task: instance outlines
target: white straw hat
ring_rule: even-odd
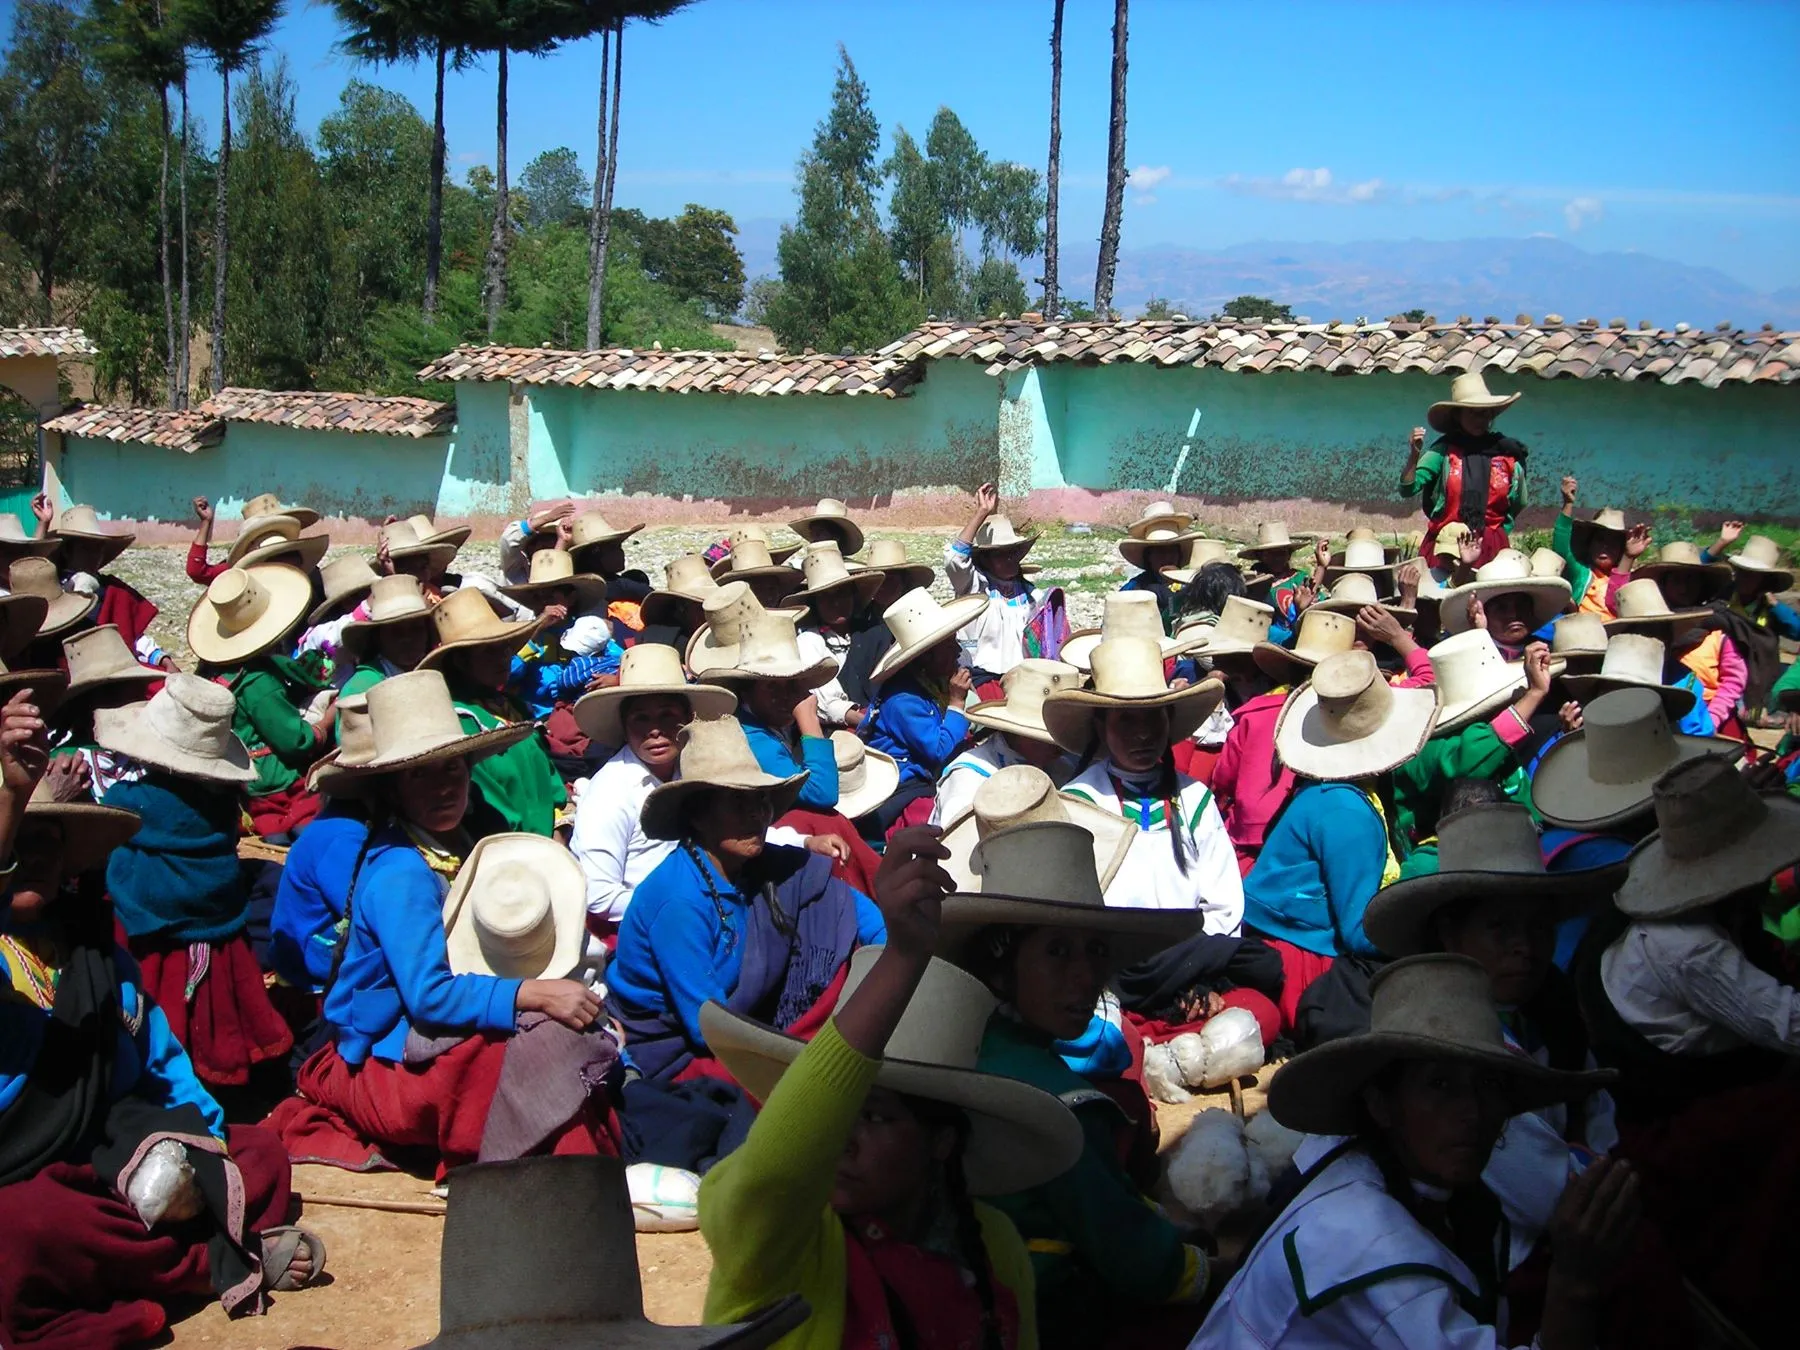
[[[1334,554],[1324,572],[1323,581],[1326,586],[1333,586],[1340,577],[1351,573],[1383,574],[1384,583],[1391,587],[1398,564],[1389,554],[1388,548],[1372,537],[1368,538],[1351,537],[1347,541],[1344,549]]]
[[[1258,559],[1265,554],[1276,554],[1278,562],[1285,563],[1294,551],[1313,543],[1317,536],[1306,532],[1290,532],[1285,521],[1259,522],[1255,541],[1238,547],[1239,556]]]
[[[766,610],[747,582],[737,581],[718,586],[703,602],[703,623],[689,640],[685,662],[698,678],[706,678],[714,672],[735,667],[743,635],[752,627],[762,623],[764,614],[774,614],[794,625],[807,613],[803,607]]]
[[[1197,536],[1188,532],[1185,527],[1175,525],[1172,519],[1146,521],[1141,520],[1133,524],[1132,533],[1118,542],[1117,549],[1122,559],[1129,565],[1136,568],[1144,568],[1146,552],[1152,548],[1173,547],[1181,549],[1181,554],[1171,568],[1178,567],[1185,561],[1185,546]]]
[[[1600,696],[1583,708],[1583,729],[1559,739],[1543,755],[1532,777],[1532,804],[1546,823],[1577,830],[1600,830],[1638,818],[1651,807],[1653,783],[1665,772],[1684,761],[1710,755],[1728,756],[1743,746],[1716,738],[1680,735],[1673,731],[1659,693],[1653,689],[1624,688]]]
[[[807,545],[802,563],[803,588],[786,597],[791,603],[809,604],[815,597],[828,591],[848,587],[856,589],[858,604],[866,604],[881,587],[884,577],[880,571],[866,568],[850,570],[836,541],[826,540]]]
[[[844,553],[853,554],[860,552],[864,544],[863,530],[850,518],[845,502],[837,499],[826,498],[820,500],[812,512],[790,523],[790,528],[808,542],[831,541],[839,544]]]
[[[778,582],[788,590],[798,589],[804,583],[800,572],[782,562],[778,562],[767,543],[761,540],[745,538],[736,542],[724,560],[724,569],[715,568],[714,577],[722,584],[732,581],[746,581],[762,579]]]
[[[1656,638],[1632,633],[1618,633],[1609,638],[1600,670],[1596,674],[1564,675],[1564,682],[1577,700],[1585,703],[1606,692],[1628,686],[1645,687],[1656,691],[1662,699],[1668,716],[1677,721],[1692,712],[1698,700],[1694,690],[1664,683],[1666,645]]]
[[[420,541],[430,545],[446,545],[459,548],[472,536],[473,530],[470,526],[439,528],[428,514],[418,513],[405,518]]]
[[[1579,558],[1589,557],[1593,536],[1597,533],[1607,533],[1628,536],[1629,527],[1622,512],[1615,508],[1603,508],[1587,519],[1578,519],[1573,522],[1570,532],[1571,548]]]
[[[1700,548],[1688,541],[1671,541],[1663,546],[1652,559],[1638,562],[1632,569],[1631,578],[1656,580],[1660,586],[1664,576],[1685,574],[1698,577],[1707,588],[1707,599],[1712,599],[1730,587],[1733,577],[1731,566],[1724,562],[1707,563],[1702,560]]]
[[[570,976],[581,963],[586,937],[586,884],[581,865],[567,848],[555,840],[528,833],[499,833],[479,839],[459,869],[444,902],[443,919],[449,965],[454,975],[479,974],[508,979],[555,979]]]
[[[573,714],[580,730],[597,744],[617,748],[627,743],[623,723],[623,704],[632,697],[663,695],[679,697],[687,702],[691,717],[710,719],[730,716],[736,710],[737,698],[730,690],[712,684],[688,684],[676,650],[660,643],[641,643],[626,650],[621,661],[617,685],[583,694],[574,705]]]
[[[759,766],[741,725],[734,716],[692,721],[682,730],[677,779],[657,786],[647,797],[640,813],[640,826],[649,839],[679,839],[683,825],[681,808],[696,793],[719,789],[760,794],[770,798],[773,817],[778,819],[792,807],[809,774],[804,770],[785,777],[769,774]]]
[[[380,628],[410,621],[429,620],[432,607],[425,597],[417,578],[404,572],[379,577],[370,589],[367,618],[347,623],[340,633],[340,645],[354,656],[362,656],[366,645]]]
[[[931,564],[909,560],[904,541],[889,538],[870,540],[866,547],[867,568],[878,571],[889,577],[900,576],[903,582],[903,589],[908,590],[918,587],[929,588],[935,579],[935,569]]]
[[[366,558],[359,554],[342,554],[321,566],[319,575],[324,597],[309,613],[307,620],[311,625],[323,622],[335,607],[352,598],[361,599],[369,594],[379,577]]]
[[[1569,674],[1591,674],[1599,669],[1608,646],[1608,637],[1604,624],[1598,615],[1582,610],[1559,617],[1555,622],[1550,643],[1552,656],[1564,659]]]
[[[542,627],[542,619],[520,620],[501,619],[484,593],[473,587],[463,587],[451,592],[429,610],[438,642],[420,661],[419,669],[439,668],[453,652],[479,647],[500,646],[515,652]]]
[[[552,548],[539,550],[532,554],[527,582],[500,588],[502,592],[522,604],[537,610],[556,601],[559,591],[567,590],[573,593],[569,605],[573,614],[595,609],[604,603],[608,583],[598,575],[576,572],[571,552]]]
[[[1251,648],[1254,661],[1260,670],[1279,683],[1293,684],[1307,679],[1319,662],[1330,656],[1353,650],[1357,638],[1354,618],[1315,606],[1308,609],[1301,615],[1291,649],[1264,639]]]
[[[1374,577],[1365,572],[1342,572],[1332,582],[1328,598],[1315,601],[1311,608],[1346,615],[1353,619],[1360,610],[1368,606],[1378,606],[1396,618],[1409,624],[1417,618],[1417,609],[1399,603],[1396,596],[1383,597]]]
[[[127,531],[111,530],[102,525],[93,507],[84,503],[68,507],[58,515],[47,532],[64,540],[79,540],[103,545],[104,552],[99,566],[103,566],[115,559],[135,543],[135,534]]]
[[[1735,570],[1756,573],[1772,579],[1772,589],[1779,591],[1787,589],[1793,585],[1795,573],[1792,568],[1782,563],[1781,550],[1774,540],[1764,535],[1750,535],[1745,540],[1739,553],[1727,556],[1726,562]]]
[[[1260,643],[1267,643],[1275,612],[1272,606],[1237,595],[1227,596],[1216,622],[1209,625],[1193,619],[1178,625],[1177,637],[1193,639],[1193,651],[1206,656],[1252,653]]]
[[[665,586],[651,591],[640,606],[640,617],[646,625],[657,623],[677,623],[688,603],[702,604],[720,588],[701,554],[691,553],[676,558],[665,564]]]
[[[373,754],[344,757],[320,766],[314,777],[318,792],[341,796],[361,795],[374,778],[426,764],[458,758],[472,763],[506,749],[536,732],[533,723],[515,723],[473,733],[466,732],[441,671],[417,670],[386,678],[365,691]]]
[[[882,617],[894,639],[893,645],[882,655],[868,677],[870,684],[881,684],[916,658],[950,637],[981,615],[989,602],[985,592],[954,599],[942,605],[923,588],[906,592],[888,608]]]
[[[712,575],[722,582],[732,567],[732,554],[746,542],[760,543],[767,552],[771,563],[784,564],[804,547],[804,542],[787,545],[775,545],[764,528],[758,525],[746,524],[733,529],[725,538],[727,553],[711,565]]]
[[[979,702],[963,710],[965,717],[973,724],[1040,742],[1054,743],[1043,721],[1043,702],[1055,690],[1080,688],[1082,681],[1081,671],[1068,663],[1037,658],[1025,658],[1013,666],[1001,679],[1002,699]]]
[[[106,624],[80,632],[64,640],[63,646],[68,674],[67,698],[71,699],[98,688],[122,684],[146,684],[165,679],[167,672],[140,664],[131,649],[124,641],[116,625]]]
[[[1297,775],[1322,780],[1345,781],[1374,776],[1391,770],[1415,756],[1432,732],[1437,712],[1437,694],[1433,688],[1396,688],[1388,684],[1372,654],[1363,649],[1330,655],[1319,662],[1309,682],[1296,688],[1287,698],[1277,718],[1274,741],[1278,759]]]
[[[1165,636],[1161,614],[1155,595],[1146,590],[1123,591],[1115,589],[1104,597],[1101,627],[1074,630],[1065,640],[1059,654],[1059,659],[1085,672],[1089,670],[1093,650],[1105,639],[1132,637],[1150,640],[1158,644],[1166,661],[1194,649],[1200,639],[1194,634],[1173,638]]]
[[[568,550],[572,555],[589,546],[612,543],[622,543],[646,527],[643,523],[621,528],[612,526],[599,511],[589,510],[577,514],[571,522],[571,537]]]
[[[1459,729],[1499,711],[1528,686],[1523,662],[1506,662],[1487,629],[1469,629],[1442,640],[1427,651],[1435,673],[1439,704],[1436,733],[1440,734]],[[1563,666],[1553,658],[1551,675],[1561,674]]]
[[[1191,514],[1180,510],[1171,502],[1164,500],[1156,500],[1147,504],[1141,511],[1138,517],[1126,527],[1129,538],[1146,540],[1157,534],[1185,535],[1195,520]]]
[[[56,565],[46,557],[30,555],[15,559],[9,567],[7,589],[11,594],[37,597],[45,603],[45,610],[35,637],[49,637],[58,635],[87,619],[98,604],[98,597],[69,591],[62,584]]]
[[[189,615],[187,630],[188,645],[199,659],[221,666],[236,666],[276,646],[304,619],[311,606],[311,579],[303,570],[283,563],[266,563],[243,568],[231,567],[214,578]]]
[[[458,551],[458,545],[448,542],[434,541],[422,536],[411,520],[399,520],[382,525],[379,538],[386,547],[387,555],[391,560],[399,561],[415,557],[428,557],[434,571],[441,571],[448,567]]]
[[[996,514],[991,516],[979,526],[971,546],[974,554],[1008,551],[1017,551],[1022,558],[1035,544],[1038,536],[1018,534],[1009,516]]]
[[[1549,548],[1539,547],[1533,550],[1529,558],[1532,575],[1538,577],[1562,577],[1566,575],[1567,562],[1561,555]]]
[[[1615,617],[1604,621],[1609,634],[1649,630],[1673,632],[1678,625],[1689,625],[1716,618],[1710,607],[1702,606],[1676,611],[1669,607],[1657,581],[1651,578],[1632,579],[1621,586],[1614,595]]]
[[[1125,637],[1103,640],[1092,652],[1093,689],[1060,689],[1049,693],[1042,707],[1046,727],[1055,743],[1074,754],[1083,754],[1096,736],[1098,718],[1108,709],[1126,707],[1163,707],[1169,711],[1171,745],[1187,738],[1208,718],[1224,698],[1224,686],[1218,679],[1207,679],[1178,690],[1171,690],[1164,677],[1163,657],[1158,646],[1147,638]]]
[[[301,505],[283,503],[277,495],[271,492],[264,492],[250,499],[244,504],[241,514],[245,521],[273,516],[284,516],[295,520],[301,528],[308,528],[319,523],[321,516],[317,510]]]
[[[1458,410],[1484,411],[1496,416],[1517,401],[1519,394],[1497,395],[1489,391],[1481,371],[1466,371],[1453,378],[1449,399],[1432,404],[1427,413],[1427,421],[1432,428],[1440,432],[1451,432],[1457,423],[1453,415]]]
[[[1551,621],[1567,607],[1571,598],[1571,587],[1565,579],[1535,574],[1530,559],[1519,550],[1505,549],[1475,571],[1474,581],[1447,591],[1440,600],[1440,621],[1446,633],[1457,634],[1470,629],[1470,600],[1501,594],[1524,594],[1530,599],[1534,611],[1530,624],[1533,631]]]
[[[947,824],[939,842],[951,855],[940,863],[959,892],[980,892],[983,888],[974,853],[980,842],[1004,830],[1028,823],[1050,822],[1079,825],[1087,836],[1092,868],[1100,891],[1111,885],[1127,856],[1136,833],[1135,826],[1118,815],[1059,791],[1048,774],[1027,764],[1002,767],[979,785],[968,809]]]
[[[1194,535],[1190,535],[1185,546],[1183,562],[1176,568],[1164,569],[1163,576],[1183,585],[1191,584],[1206,565],[1215,562],[1224,562],[1240,568],[1236,545],[1226,541]]]
[[[811,689],[830,681],[841,665],[836,657],[826,654],[811,658],[800,651],[796,622],[787,612],[765,610],[759,606],[742,614],[733,648],[731,666],[713,666],[698,672],[715,680],[795,679],[805,681]],[[747,583],[728,583],[705,607],[709,617],[742,607],[734,589]]]
[[[855,820],[878,808],[892,796],[900,781],[899,765],[891,756],[867,747],[855,733],[847,730],[838,730],[830,734],[839,781],[838,812],[848,819]]]
[[[98,746],[182,776],[235,785],[248,785],[256,778],[247,747],[231,730],[237,702],[229,690],[214,681],[181,672],[170,672],[163,686],[148,702],[117,709],[95,709],[94,736]]]

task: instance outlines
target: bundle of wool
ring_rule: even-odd
[[[1146,1045],[1142,1072],[1145,1089],[1155,1101],[1167,1104],[1179,1104],[1190,1100],[1191,1095],[1186,1089],[1181,1072],[1170,1043]]]
[[[1198,1113],[1170,1156],[1167,1167],[1167,1181],[1177,1201],[1209,1228],[1259,1202],[1269,1191],[1269,1175],[1260,1158],[1246,1147],[1243,1124],[1232,1111],[1214,1108]]]
[[[1269,1111],[1263,1110],[1246,1121],[1244,1132],[1246,1146],[1253,1157],[1260,1159],[1264,1172],[1271,1183],[1285,1172],[1292,1163],[1294,1153],[1305,1136],[1279,1123]]]

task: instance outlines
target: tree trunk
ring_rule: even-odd
[[[485,282],[488,338],[493,339],[507,299],[507,282],[506,271],[510,232],[507,160],[508,53],[503,45],[498,53],[496,174],[495,207],[487,257]]]
[[[170,241],[168,202],[170,127],[168,85],[158,85],[158,91],[161,126],[161,157],[158,196],[158,229],[162,293],[165,319],[167,396],[170,408],[179,408],[178,364]]]
[[[1054,317],[1059,308],[1058,261],[1058,208],[1060,169],[1060,93],[1062,70],[1062,36],[1065,0],[1054,0],[1053,23],[1050,41],[1051,55],[1051,81],[1049,137],[1049,156],[1046,180],[1045,253],[1043,280],[1044,290],[1043,308],[1047,318]]]
[[[596,171],[593,181],[589,236],[589,267],[586,348],[592,351],[600,346],[603,326],[601,260],[602,218],[605,201],[605,184],[609,154],[607,112],[612,35],[612,29],[608,27],[602,31],[602,54],[597,133],[598,143]]]
[[[618,158],[618,142],[622,77],[622,54],[624,21],[620,20],[615,27],[613,49],[612,98],[610,117],[609,144],[605,189],[600,215],[596,265],[600,302],[603,307],[610,236],[610,223]]]
[[[211,390],[216,395],[224,389],[226,288],[228,263],[228,187],[231,137],[229,68],[221,67],[223,105],[215,209],[214,245],[215,255],[215,290],[212,325]]]
[[[190,384],[190,359],[191,339],[189,249],[189,219],[187,185],[189,115],[188,110],[186,73],[184,68],[180,83],[182,124],[180,142],[181,161],[178,170],[179,198],[180,268],[178,379],[178,393],[175,405],[178,409],[188,407]]]
[[[435,317],[442,248],[443,183],[446,151],[444,113],[446,58],[446,44],[441,40],[437,43],[433,135],[430,169],[426,253],[426,267],[423,309],[424,319],[429,322]]]
[[[1098,318],[1105,319],[1110,311],[1120,235],[1123,202],[1126,179],[1126,148],[1127,26],[1129,0],[1115,0],[1110,127],[1105,203],[1093,307]]]

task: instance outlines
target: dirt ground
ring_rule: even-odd
[[[360,1175],[320,1166],[298,1166],[294,1175],[295,1191],[308,1199],[300,1222],[320,1234],[328,1247],[329,1284],[274,1298],[265,1317],[228,1320],[215,1302],[173,1324],[171,1344],[178,1347],[213,1347],[222,1350],[284,1350],[288,1347],[322,1347],[328,1350],[406,1350],[430,1340],[438,1328],[438,1267],[442,1217],[324,1205],[318,1197],[416,1202],[435,1206],[428,1180],[398,1173]],[[712,1260],[699,1233],[638,1235],[637,1247],[647,1315],[656,1322],[698,1324]],[[1164,1153],[1174,1146],[1194,1116],[1204,1109],[1230,1105],[1226,1092],[1197,1096],[1190,1104],[1157,1107]],[[1269,1067],[1243,1093],[1248,1113],[1262,1109]]]

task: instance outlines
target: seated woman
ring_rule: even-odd
[[[339,554],[316,570],[317,577],[315,603],[307,616],[294,644],[295,658],[304,659],[315,653],[332,683],[340,688],[353,671],[354,661],[342,648],[342,632],[364,608],[378,576],[368,561],[359,554]]]
[[[95,736],[100,747],[144,765],[143,777],[117,783],[107,793],[102,804],[134,812],[143,825],[112,853],[105,878],[118,920],[143,971],[148,992],[160,1003],[203,1080],[220,1087],[246,1085],[255,1066],[284,1057],[292,1045],[292,1032],[270,1002],[261,970],[246,933],[249,898],[241,878],[238,854],[244,791],[256,776],[251,753],[231,729],[239,709],[228,690],[216,682],[177,672],[149,702],[95,713]]]
[[[838,729],[857,730],[868,713],[867,705],[852,699],[838,678],[847,660],[857,620],[871,598],[883,587],[884,575],[871,567],[849,570],[835,540],[808,544],[802,564],[805,587],[784,598],[783,604],[807,606],[808,614],[797,636],[804,657],[830,657],[838,663],[838,672],[816,690],[820,723],[828,732]]]
[[[1267,1107],[1281,1125],[1319,1137],[1302,1143],[1299,1191],[1255,1244],[1191,1343],[1199,1350],[1427,1346],[1479,1350],[1511,1344],[1500,1283],[1506,1260],[1501,1209],[1481,1179],[1509,1118],[1592,1093],[1605,1076],[1549,1069],[1507,1046],[1480,964],[1459,956],[1427,955],[1395,962],[1372,980],[1372,1030],[1303,1053],[1276,1070]],[[1604,1282],[1628,1254],[1639,1207],[1637,1181],[1627,1165],[1602,1158],[1567,1184],[1551,1222],[1552,1262],[1538,1347],[1542,1350],[1587,1350],[1594,1345]]]
[[[523,728],[520,734],[507,737],[501,750],[474,763],[471,770],[472,795],[476,810],[469,827],[478,835],[499,832],[522,832],[549,836],[557,824],[557,813],[568,797],[538,729],[524,709],[506,691],[515,653],[539,627],[539,620],[515,621],[500,619],[481,591],[467,586],[451,593],[430,611],[438,643],[420,660],[419,668],[440,670],[466,732],[471,734]]]
[[[262,1127],[227,1126],[129,955],[115,944],[102,879],[108,852],[137,828],[131,813],[90,803],[56,803],[31,782],[44,766],[43,724],[28,693],[13,698],[0,716],[0,853],[7,857],[7,891],[0,903],[0,1227],[0,1336],[8,1345],[123,1346],[155,1340],[166,1331],[169,1305],[213,1293],[231,1314],[262,1311],[267,1290],[292,1291],[314,1283],[324,1272],[325,1246],[312,1234],[285,1225],[292,1199],[289,1163],[278,1139]],[[192,1170],[171,1188],[154,1176],[168,1159]]]
[[[1184,566],[1189,544],[1202,536],[1191,529],[1193,518],[1187,513],[1178,511],[1168,501],[1155,501],[1146,506],[1138,518],[1127,526],[1127,537],[1119,541],[1118,552],[1127,565],[1137,570],[1120,589],[1126,592],[1144,591],[1154,596],[1165,631],[1171,631],[1182,583],[1168,574]]]
[[[1443,631],[1450,636],[1477,627],[1485,627],[1506,661],[1519,661],[1528,645],[1572,603],[1570,583],[1564,579],[1534,574],[1530,558],[1518,550],[1506,548],[1477,570],[1472,581],[1449,590],[1441,597],[1439,615]]]
[[[1085,1141],[1081,1158],[1072,1169],[1037,1187],[998,1200],[1034,1253],[1041,1344],[1046,1346],[1185,1345],[1200,1323],[1200,1304],[1211,1291],[1209,1258],[1138,1189],[1120,1159],[1119,1139],[1132,1125],[1112,1097],[1070,1067],[1056,1045],[1083,1036],[1108,980],[1122,966],[1135,963],[1199,931],[1198,913],[1107,907],[1102,896],[1093,836],[1079,824],[1047,820],[1012,826],[987,835],[974,847],[973,867],[980,879],[980,894],[959,893],[944,900],[938,950],[946,959],[978,976],[1001,1003],[983,1036],[979,1068],[1040,1087],[1063,1101],[1082,1124]]]
[[[472,761],[501,752],[530,732],[522,724],[466,733],[439,672],[418,671],[384,680],[368,693],[372,754],[320,768],[320,792],[363,798],[374,822],[352,865],[348,928],[323,1011],[336,1036],[299,1070],[299,1098],[284,1101],[272,1117],[293,1155],[362,1168],[393,1147],[429,1150],[440,1174],[463,1163],[543,1152],[616,1152],[605,1124],[607,1104],[590,1100],[589,1088],[616,1062],[617,1046],[598,1022],[599,1000],[583,983],[566,977],[580,962],[583,929],[580,869],[560,846],[526,836],[494,836],[475,843],[466,830]],[[523,1036],[535,1037],[531,1081],[508,1069],[508,1050]]]
[[[1040,1088],[980,1071],[973,1051],[996,1002],[976,979],[930,956],[937,938],[937,902],[947,888],[929,832],[902,830],[889,844],[878,886],[891,944],[858,953],[836,1014],[805,1044],[715,1005],[704,1011],[704,1033],[728,1070],[765,1104],[742,1147],[713,1168],[700,1187],[700,1223],[714,1262],[704,1311],[709,1324],[731,1323],[780,1296],[801,1293],[812,1309],[811,1319],[789,1342],[806,1350],[902,1344],[1023,1350],[1041,1343],[1031,1258],[1008,1217],[971,1197],[1014,1194],[1046,1183],[1074,1166],[1084,1146],[1081,1126],[1065,1106]]]
[[[911,591],[888,609],[883,619],[896,640],[871,673],[870,682],[879,692],[860,733],[871,747],[892,757],[901,767],[900,787],[870,820],[881,837],[899,823],[921,823],[928,817],[937,778],[969,735],[969,725],[962,711],[974,685],[969,669],[962,664],[957,632],[986,607],[985,597],[967,595],[942,607],[923,589]]]
[[[1083,677],[1073,665],[1030,657],[1018,663],[1002,679],[1003,698],[971,704],[963,713],[977,741],[946,764],[938,780],[930,825],[948,825],[968,812],[979,787],[1002,768],[1025,764],[1044,771],[1060,784],[1072,776],[1073,762],[1055,742],[1043,722],[1043,700],[1054,690],[1079,688]]]
[[[148,685],[163,680],[167,672],[139,664],[114,625],[102,625],[76,634],[63,642],[69,682],[66,692],[51,714],[50,741],[54,758],[73,757],[83,765],[90,793],[96,802],[116,783],[142,777],[144,767],[125,757],[99,747],[94,740],[94,717],[97,710],[122,708],[145,700]]]
[[[131,532],[105,528],[91,505],[73,505],[57,513],[45,493],[33,498],[32,507],[44,536],[60,541],[57,563],[63,583],[72,592],[96,598],[95,622],[115,624],[140,660],[156,665],[162,655],[149,635],[149,629],[159,612],[159,607],[118,576],[103,570],[132,546],[136,536]]]
[[[635,645],[656,644],[668,646],[683,653],[693,637],[705,623],[704,602],[719,589],[702,554],[690,553],[674,559],[665,565],[665,585],[649,592],[641,604],[640,615],[643,627]]]
[[[10,669],[55,669],[61,664],[63,640],[92,625],[97,606],[96,598],[65,589],[58,577],[56,565],[45,557],[27,556],[14,559],[7,567],[5,589],[11,597],[33,597],[44,605],[34,634],[22,641],[11,640],[12,621],[8,623],[11,653],[4,658]],[[36,613],[37,605],[30,605],[30,612]]]
[[[340,691],[342,696],[362,695],[379,680],[414,670],[436,643],[436,631],[431,619],[431,607],[415,576],[398,573],[379,578],[373,585],[362,616],[344,627],[340,635],[341,650],[352,669]]]

